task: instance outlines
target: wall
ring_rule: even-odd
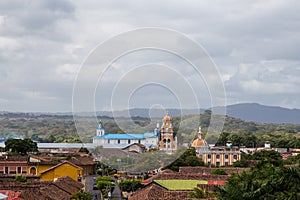
[[[46,170],[47,170],[52,167],[58,164],[59,163],[47,164],[42,164],[42,165],[38,163],[36,164],[32,164],[28,165],[27,172],[27,174],[30,174],[30,168],[32,167],[36,167],[37,171],[37,175],[40,175],[40,173]]]
[[[216,169],[216,168],[199,167],[180,167],[179,170],[180,173],[195,174],[207,174],[207,175],[211,174],[212,171]],[[250,170],[250,168],[220,168],[222,169],[228,174],[232,174],[234,172],[239,173],[246,170]]]
[[[50,170],[46,172],[41,174],[41,180],[52,181],[56,178],[58,178],[64,176],[68,176],[74,180],[77,181],[78,179],[78,175],[82,176],[82,169],[76,167],[68,163],[65,163],[61,165]]]

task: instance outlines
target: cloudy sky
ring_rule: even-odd
[[[291,108],[300,108],[300,55],[300,1],[294,0],[250,0],[242,1],[236,0],[220,1],[160,1],[156,0],[146,1],[79,1],[51,0],[47,1],[35,0],[5,0],[0,2],[0,110],[13,111],[36,111],[63,112],[72,110],[72,97],[73,85],[82,64],[94,48],[107,39],[124,32],[143,27],[157,27],[175,30],[196,41],[203,46],[218,68],[225,88],[228,104],[247,102],[255,102],[267,105],[281,106]],[[138,90],[134,91],[132,97],[137,101],[127,100],[132,107],[160,105],[167,107],[166,102],[171,102],[172,92],[154,85],[147,85]],[[141,65],[160,60],[167,60],[168,56],[163,53],[159,54],[146,52],[135,55],[131,55],[114,64],[103,80],[116,78],[115,83],[121,79],[114,75],[132,63]],[[112,88],[104,85],[97,89],[98,93],[96,102],[106,102],[100,97],[107,95]],[[210,106],[207,92],[195,92],[207,100],[201,103],[202,107]],[[179,71],[182,63],[176,61],[177,58],[170,58],[168,66],[178,64]],[[95,103],[98,110],[109,108],[107,103]],[[164,78],[172,82],[172,73],[165,72]],[[180,71],[188,80],[189,74],[185,68]],[[126,105],[120,103],[117,108],[126,108]],[[126,86],[126,79],[121,80]],[[171,107],[177,106],[171,103]]]

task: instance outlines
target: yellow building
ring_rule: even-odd
[[[67,161],[65,161],[52,167],[40,173],[41,175],[41,180],[48,181],[52,181],[56,179],[64,176],[68,176],[74,180],[76,181],[81,180],[83,170],[82,168]]]
[[[28,161],[27,174],[36,175],[40,175],[41,173],[42,172],[49,169],[50,168],[60,163],[60,161],[58,160],[48,159],[41,157],[34,156],[30,156]]]
[[[209,147],[207,143],[202,137],[201,127],[199,127],[198,137],[193,141],[191,146],[195,148],[198,157],[202,158],[205,164],[214,166],[218,167],[223,166],[228,166],[232,165],[237,161],[241,159],[241,153],[238,147],[233,147],[231,143],[228,143],[227,146],[215,147]]]
[[[42,172],[51,168],[63,162],[68,158],[65,157],[48,157],[30,156],[28,160],[27,174],[36,175],[41,175]],[[95,173],[95,162],[93,158],[93,157],[86,155],[79,155],[71,157],[67,160],[74,165],[79,167],[83,169],[83,171],[80,175],[87,176]]]

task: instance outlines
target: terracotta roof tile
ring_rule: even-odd
[[[70,159],[68,161],[76,165],[95,165],[95,163],[94,158],[90,156],[83,155],[81,156],[77,156],[73,157]]]
[[[17,192],[10,190],[0,190],[0,194],[1,193],[9,197],[4,200],[23,200],[23,199],[19,197],[21,193],[20,191],[15,191]]]

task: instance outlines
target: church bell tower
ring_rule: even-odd
[[[158,148],[161,150],[169,151],[176,150],[177,148],[177,141],[175,136],[174,138],[173,130],[172,119],[169,115],[168,112],[165,117],[164,117],[162,121],[162,125],[160,131],[160,135]]]
[[[96,135],[99,136],[103,136],[105,134],[105,130],[103,126],[102,121],[100,121],[99,124],[99,126],[98,126]]]

